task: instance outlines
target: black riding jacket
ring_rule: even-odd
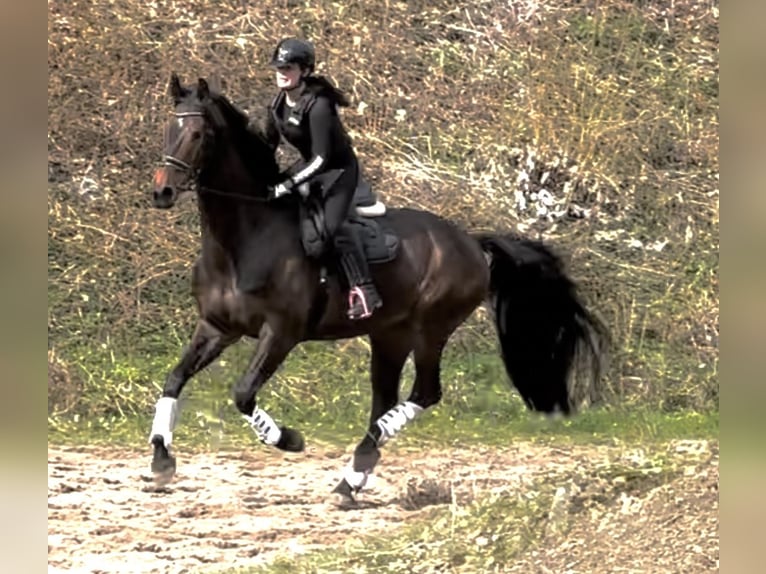
[[[284,91],[278,94],[269,107],[266,126],[266,135],[269,143],[274,150],[279,145],[280,137],[298,149],[304,161],[290,169],[291,179],[297,185],[329,170],[350,168],[357,162],[350,139],[341,122],[338,112],[338,105],[348,105],[345,100],[327,81],[309,77],[306,81],[306,88],[294,107],[287,106]]]

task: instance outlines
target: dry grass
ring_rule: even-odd
[[[274,90],[267,61],[275,41],[285,35],[302,34],[317,42],[321,73],[328,74],[352,96],[353,107],[344,114],[368,176],[390,204],[428,208],[473,229],[518,229],[551,242],[566,254],[589,299],[614,331],[618,347],[609,381],[618,399],[648,401],[669,409],[717,407],[718,305],[718,5],[687,0],[637,7],[629,2],[478,1],[464,7],[445,0],[425,3],[382,0],[361,3],[270,1],[255,3],[115,0],[96,9],[92,3],[53,0],[48,3],[49,126],[49,345],[62,365],[82,365],[91,360],[81,352],[87,341],[98,362],[132,352],[173,355],[186,335],[193,311],[187,290],[188,270],[197,252],[197,217],[192,202],[171,214],[148,210],[145,194],[160,151],[162,129],[169,107],[165,86],[172,70],[189,80],[199,76],[219,78],[226,93],[258,121]]]

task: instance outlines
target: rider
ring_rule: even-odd
[[[326,234],[340,251],[340,263],[348,278],[350,288],[348,316],[352,319],[368,318],[383,303],[373,283],[357,227],[347,221],[359,177],[360,168],[349,137],[339,117],[338,106],[347,107],[350,101],[324,77],[313,75],[315,64],[315,53],[312,43],[296,38],[288,38],[280,41],[275,50],[270,65],[276,69],[276,83],[280,91],[269,106],[266,127],[267,138],[274,151],[282,138],[300,151],[302,160],[287,171],[288,177],[274,189],[276,198],[291,192],[297,192],[305,198],[312,184],[317,183],[321,189]]]

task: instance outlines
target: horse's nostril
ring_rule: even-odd
[[[173,188],[168,186],[165,186],[158,190],[156,188],[153,192],[153,200],[156,206],[161,207],[170,207],[175,201],[175,194]]]

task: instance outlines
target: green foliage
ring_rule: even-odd
[[[515,229],[545,240],[565,254],[586,298],[615,334],[615,352],[608,376],[609,405],[631,412],[709,412],[718,406],[718,6],[686,1],[635,4],[616,0],[596,5],[537,3],[531,12],[509,10],[505,4],[483,0],[458,8],[452,1],[343,3],[328,0],[287,8],[273,3],[143,3],[121,0],[100,11],[83,2],[50,2],[48,26],[49,160],[48,222],[49,336],[49,420],[55,433],[83,432],[83,424],[119,435],[133,417],[148,417],[163,379],[189,336],[195,311],[188,292],[190,267],[198,252],[198,218],[192,200],[171,213],[148,209],[144,194],[160,151],[167,110],[166,83],[172,70],[189,80],[201,76],[220,78],[225,92],[259,121],[274,89],[267,60],[278,37],[304,33],[318,44],[320,68],[352,96],[353,107],[343,112],[368,176],[389,203],[427,208],[472,229]],[[284,420],[307,420],[319,436],[357,435],[369,404],[364,342],[304,345],[266,389],[262,399]],[[468,435],[500,421],[530,420],[517,397],[503,389],[505,378],[486,313],[480,312],[455,335],[445,364],[445,402],[412,433],[445,435],[458,420]],[[243,345],[189,385],[188,402],[200,440],[237,434],[241,424],[230,405],[229,388],[244,367],[251,346]],[[593,411],[573,427],[610,411]],[[553,205],[541,204],[542,190],[551,194]]]
[[[718,411],[701,413],[679,408],[660,411],[639,404],[593,407],[572,418],[550,418],[528,411],[517,394],[510,392],[501,360],[495,352],[468,354],[456,349],[447,352],[443,367],[444,397],[440,404],[420,417],[395,441],[396,445],[422,447],[472,443],[505,446],[524,440],[543,442],[602,444],[648,444],[677,438],[716,437],[718,432]],[[364,434],[368,420],[370,397],[367,352],[363,340],[340,343],[309,343],[299,347],[261,393],[259,401],[278,421],[303,431],[309,444],[349,447],[357,443]],[[80,406],[62,416],[49,417],[49,440],[55,442],[78,440],[91,443],[108,442],[134,446],[141,445],[151,424],[152,406],[160,391],[159,373],[163,374],[172,366],[173,357],[152,360],[110,359],[103,369],[101,359],[83,359],[81,366],[86,375]],[[254,351],[254,344],[245,342],[228,350],[221,360],[189,383],[181,398],[181,421],[176,431],[177,442],[187,448],[214,450],[231,447],[260,448],[233,403],[230,390]],[[406,365],[401,396],[407,395],[414,375],[412,365]]]

